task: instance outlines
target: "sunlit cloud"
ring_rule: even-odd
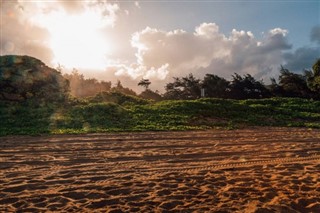
[[[90,77],[95,77],[95,72],[103,79],[121,79],[137,81],[144,77],[152,80],[152,86],[159,85],[163,88],[165,82],[171,81],[172,77],[184,76],[190,73],[200,77],[207,73],[215,74],[228,78],[234,73],[244,74],[248,73],[259,79],[264,78],[275,77],[279,72],[280,64],[296,71],[312,64],[312,60],[319,56],[319,26],[315,26],[310,33],[310,46],[300,47],[294,47],[288,40],[289,30],[277,27],[268,30],[261,35],[255,35],[256,31],[249,31],[241,29],[234,29],[227,32],[221,30],[224,26],[208,22],[200,23],[191,30],[172,26],[168,27],[150,24],[151,28],[136,22],[139,16],[146,11],[141,2],[137,1],[128,2],[99,0],[77,1],[52,0],[48,1],[12,0],[1,1],[1,44],[0,49],[1,55],[10,54],[29,55],[40,59],[50,66],[55,67],[59,64],[69,71],[75,68],[82,72],[90,74]]]
[[[260,78],[272,75],[277,72],[280,65],[284,62],[282,57],[283,51],[292,48],[287,39],[288,30],[279,28],[272,29],[261,39],[256,39],[252,32],[233,29],[229,36],[221,33],[217,24],[213,23],[203,23],[196,27],[194,32],[188,32],[181,30],[165,31],[148,27],[141,31],[133,34],[131,41],[132,46],[136,49],[136,53],[137,67],[122,67],[117,74],[129,76],[135,78],[152,76],[154,78],[158,77],[158,80],[169,79],[175,76],[183,76],[191,73],[200,76],[206,73],[211,73],[226,77],[230,77],[235,72],[242,74],[251,74]]]
[[[47,33],[47,38],[39,40],[39,35],[34,34],[34,38],[30,39],[29,43],[38,44],[45,41],[42,45],[50,49],[52,53],[51,64],[53,65],[60,64],[67,68],[79,68],[104,69],[108,58],[112,51],[112,42],[108,40],[108,37],[103,34],[102,30],[107,27],[113,27],[116,20],[116,14],[119,9],[118,4],[111,4],[106,1],[52,1],[48,2],[36,1],[33,2],[20,0],[9,6],[13,9],[20,13],[17,18],[17,23],[26,23],[29,27],[38,28]],[[6,42],[4,48],[8,52],[13,51],[14,47],[14,42]],[[26,28],[26,34],[30,32]],[[37,56],[37,54],[32,54],[30,55]]]

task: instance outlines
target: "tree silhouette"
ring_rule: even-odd
[[[216,75],[208,74],[206,74],[202,83],[202,87],[206,90],[205,91],[207,97],[223,98],[227,97],[227,91],[229,84],[229,83],[227,80]]]
[[[285,94],[284,95],[288,97],[295,97],[306,98],[311,96],[311,91],[308,86],[307,83],[307,77],[303,76],[303,75],[290,72],[289,70],[281,66],[279,80],[279,84],[283,89]]]
[[[244,75],[243,77],[236,73],[232,76],[233,78],[229,85],[229,97],[235,99],[254,99],[265,98],[270,96],[269,92],[266,88],[262,82],[256,80],[249,74]]]
[[[147,91],[148,89],[148,88],[151,83],[149,80],[150,79],[141,79],[139,83],[138,82],[138,86],[146,87],[145,88]]]
[[[165,86],[166,92],[163,96],[167,99],[196,99],[200,97],[201,89],[200,79],[195,78],[191,72],[188,76],[180,78],[174,78],[174,82],[170,83],[169,83]]]

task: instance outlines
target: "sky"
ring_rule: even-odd
[[[86,77],[94,77],[100,80],[111,81],[121,80],[123,85],[139,90],[136,83],[143,78],[148,79],[152,82],[150,88],[156,90],[163,91],[166,83],[172,81],[173,77],[182,77],[191,73],[200,78],[209,73],[230,79],[232,74],[250,74],[257,79],[267,83],[271,76],[277,79],[281,65],[293,72],[302,73],[304,69],[310,69],[317,58],[320,58],[320,0],[286,1],[265,0],[248,1],[224,1],[204,0],[200,1],[182,0],[115,1],[97,0],[76,1],[68,0],[0,0],[0,55],[16,54],[21,55],[28,55],[38,58],[50,66],[55,68],[59,66],[63,68],[63,72],[70,72],[75,68]]]

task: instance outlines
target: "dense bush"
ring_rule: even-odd
[[[131,95],[127,95],[123,93],[115,91],[110,91],[112,92],[102,92],[97,94],[93,97],[91,97],[87,98],[88,101],[94,103],[106,102],[110,102],[115,103],[120,105],[133,104],[147,104],[148,102],[147,100],[140,98],[136,96]]]
[[[207,98],[195,100],[170,100],[144,104],[128,104],[120,106],[118,104],[106,102],[98,103],[91,103],[87,101],[74,102],[66,107],[57,108],[54,104],[39,108],[31,108],[26,104],[16,104],[9,107],[0,103],[0,117],[1,121],[0,130],[0,135],[15,134],[69,133],[117,131],[171,130],[203,129],[216,127],[231,128],[236,128],[246,126],[296,126],[320,128],[320,101],[315,101],[296,98],[280,98],[262,99],[242,100],[220,99]]]
[[[69,83],[59,72],[54,69],[48,67],[41,61],[35,58],[27,56],[19,56],[10,55],[6,56],[0,56],[0,101],[2,100],[17,102],[33,101],[35,103],[42,104],[48,102],[63,102],[67,97],[69,89]]]

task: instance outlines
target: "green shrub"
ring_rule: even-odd
[[[140,101],[128,104],[120,100],[121,105],[109,102],[94,102],[86,100],[74,99],[61,105],[46,105],[34,107],[28,103],[23,104],[0,102],[0,135],[17,134],[42,134],[51,133],[58,134],[71,133],[133,131],[142,131],[151,130],[155,131],[174,130],[205,129],[215,127],[231,129],[249,126],[290,126],[320,128],[320,114],[319,109],[320,101],[303,100],[296,98],[277,98],[253,100],[243,100],[211,99],[188,100],[177,100],[145,103]]]

